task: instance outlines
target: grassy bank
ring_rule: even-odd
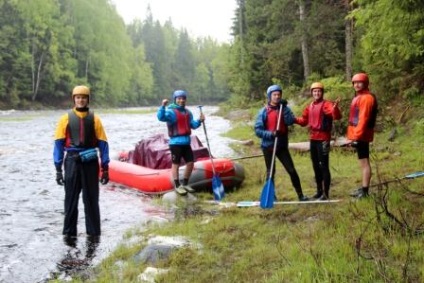
[[[199,201],[192,204],[180,203],[175,213],[175,222],[164,224],[153,224],[149,227],[128,232],[128,237],[138,236],[141,240],[134,244],[121,246],[95,270],[95,282],[137,282],[137,278],[147,266],[132,259],[146,245],[147,239],[153,235],[168,236],[185,236],[201,248],[188,247],[177,250],[170,258],[159,263],[158,267],[169,268],[168,272],[157,277],[157,282],[424,282],[424,240],[424,177],[413,180],[400,180],[383,185],[376,186],[371,189],[371,198],[355,202],[348,193],[360,185],[360,173],[356,155],[352,150],[333,148],[330,159],[332,179],[331,198],[342,200],[336,204],[278,205],[267,211],[259,208],[223,208],[203,202],[213,198],[210,193],[198,193]],[[388,141],[394,128],[388,127],[377,135],[372,148],[371,159],[373,171],[372,184],[395,179],[417,171],[424,171],[424,119],[422,114],[420,120],[413,120],[396,127],[397,134],[393,141]],[[246,170],[246,179],[242,187],[226,195],[225,201],[257,200],[265,182],[265,167],[262,158],[240,159]],[[253,133],[252,122],[253,114],[246,111],[244,118],[233,120],[233,129],[227,135],[239,140],[254,140],[254,146],[234,144],[235,149],[246,156],[257,153],[258,142]],[[309,153],[291,152],[306,195],[314,195],[315,185]],[[279,200],[296,200],[296,195],[290,183],[288,175],[277,162],[276,193]],[[293,140],[304,140],[307,136],[304,129],[294,128],[291,133]],[[91,280],[75,278],[75,282]]]

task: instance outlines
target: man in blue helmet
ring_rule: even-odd
[[[255,123],[255,132],[258,137],[261,138],[261,149],[262,149],[267,170],[267,177],[274,179],[275,171],[275,165],[273,168],[273,172],[271,172],[271,167],[275,138],[278,137],[275,155],[284,167],[287,172],[290,176],[292,184],[300,201],[308,201],[307,197],[303,195],[302,189],[299,177],[291,157],[288,147],[288,126],[293,125],[295,118],[294,114],[287,105],[287,101],[282,99],[282,88],[278,85],[270,85],[267,90],[267,105],[260,110]],[[280,108],[280,104],[282,104],[282,115],[279,115]],[[281,116],[280,123],[278,123],[278,118]]]
[[[190,142],[191,129],[198,129],[205,118],[201,112],[199,119],[195,120],[194,121],[192,112],[186,108],[187,94],[186,90],[175,90],[173,94],[173,102],[166,108],[169,99],[164,99],[157,113],[158,120],[167,123],[168,130],[168,134],[170,138],[169,145],[172,158],[172,176],[174,180],[176,192],[181,195],[186,195],[188,191],[191,193],[195,192],[194,189],[188,186],[188,181],[191,175],[194,165],[194,157]],[[186,164],[182,182],[181,185],[179,178],[179,168],[181,164],[181,158],[183,158]]]

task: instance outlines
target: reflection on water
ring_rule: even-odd
[[[66,111],[0,111],[0,200],[1,204],[0,213],[0,282],[42,282],[50,277],[63,279],[97,264],[114,250],[122,241],[125,231],[136,226],[141,226],[152,221],[166,221],[172,217],[169,212],[152,204],[151,198],[132,190],[113,183],[100,187],[100,203],[102,230],[102,237],[96,240],[85,238],[84,213],[80,213],[78,221],[78,231],[82,231],[76,239],[62,239],[64,188],[56,184],[52,157],[53,135],[58,119]],[[158,133],[167,133],[166,125],[157,121],[156,113],[144,114],[115,114],[98,112],[107,132],[111,153],[132,149],[139,140]],[[230,157],[232,153],[228,146],[231,140],[218,136],[229,129],[229,123],[221,118],[207,115],[216,109],[205,107],[209,139],[213,154],[218,157]],[[194,132],[205,145],[206,143],[203,132],[200,128]],[[193,114],[198,116],[198,110],[193,106]],[[82,199],[78,208],[83,209]]]
[[[65,255],[57,264],[58,271],[63,273],[61,276],[68,276],[72,277],[73,275],[85,270],[91,266],[96,250],[99,245],[100,241],[100,236],[87,236],[84,246],[84,251],[80,250],[77,244],[78,240],[78,237],[68,237],[64,236],[64,243],[68,248],[68,249]],[[57,275],[55,275],[56,278],[61,277]]]

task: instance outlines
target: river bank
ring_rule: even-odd
[[[96,271],[96,281],[101,282],[109,281],[132,282],[139,280],[144,271],[149,268],[163,269],[167,271],[156,276],[156,282],[350,282],[376,282],[384,280],[395,282],[406,280],[417,282],[424,281],[422,268],[424,261],[421,255],[422,241],[419,235],[422,228],[418,223],[423,223],[423,198],[424,178],[397,181],[384,186],[376,184],[423,169],[424,158],[421,146],[424,141],[422,135],[415,134],[423,129],[414,126],[399,130],[405,134],[396,139],[395,143],[387,141],[388,132],[378,133],[372,148],[373,187],[370,198],[359,202],[348,195],[361,181],[355,153],[335,148],[331,154],[332,186],[330,197],[341,201],[337,203],[300,205],[278,205],[267,211],[256,207],[242,208],[219,206],[208,203],[212,194],[198,193],[196,202],[182,202],[173,207],[175,217],[174,221],[161,225],[153,224],[143,231],[135,230],[131,233],[139,239],[117,249]],[[241,189],[226,194],[224,202],[234,202],[258,199],[265,181],[265,172],[262,158],[240,159],[246,171],[246,178]],[[136,260],[135,256],[149,245],[149,240],[155,237],[183,238],[191,244],[183,246],[153,265]],[[232,121],[234,127],[226,134],[240,140],[254,140],[253,144],[249,146],[234,144],[239,155],[255,153],[257,146],[251,126],[252,120],[248,118],[240,121]],[[292,155],[306,196],[314,193],[314,180],[309,154],[293,151]],[[297,198],[285,171],[277,163],[276,194],[279,201],[291,201]],[[293,133],[300,136],[305,133]]]

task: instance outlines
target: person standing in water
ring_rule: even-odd
[[[61,117],[56,128],[53,155],[54,163],[56,170],[56,181],[58,185],[65,187],[64,211],[65,215],[63,233],[67,237],[77,237],[77,232],[78,210],[79,196],[81,192],[84,205],[86,231],[87,235],[95,237],[100,236],[101,232],[99,201],[99,172],[101,167],[101,172],[100,183],[104,185],[109,182],[108,166],[110,161],[109,154],[109,147],[105,131],[99,117],[93,112],[89,110],[90,89],[83,85],[75,86],[72,92],[73,108]],[[97,152],[97,148],[100,154],[100,167]],[[62,166],[64,166],[65,174],[63,177]]]

